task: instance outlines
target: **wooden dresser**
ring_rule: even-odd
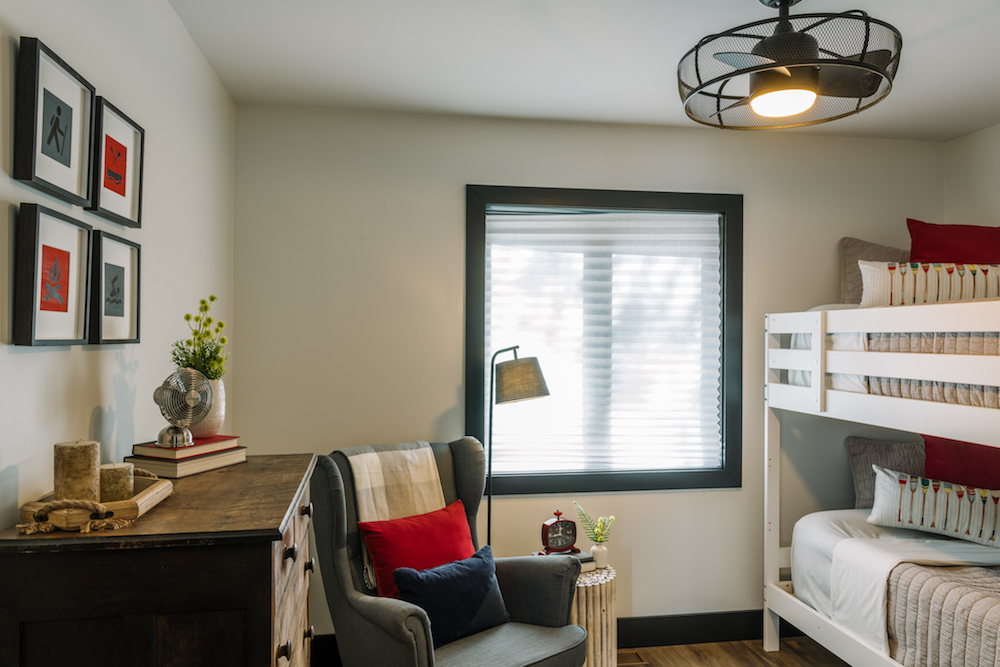
[[[314,563],[309,551],[310,498],[309,483],[316,457],[311,454],[248,457],[247,462],[173,481],[175,492],[126,529],[83,534],[59,531],[45,535],[19,536],[13,528],[0,533],[0,666],[146,667],[309,666],[312,632],[308,612],[309,582]]]

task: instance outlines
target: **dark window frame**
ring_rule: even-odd
[[[465,432],[485,442],[485,412],[487,387],[483,381],[487,362],[485,351],[485,221],[488,207],[496,205],[542,206],[646,211],[711,212],[720,214],[722,274],[722,431],[723,465],[716,469],[692,470],[553,473],[493,475],[493,494],[522,494],[716,488],[740,488],[742,478],[742,343],[743,195],[466,185]]]

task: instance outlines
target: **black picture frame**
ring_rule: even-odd
[[[98,230],[93,232],[89,335],[89,344],[118,344],[139,343],[140,304],[141,294],[140,283],[141,249],[139,244],[106,232]]]
[[[21,37],[17,74],[13,160],[13,177],[51,195],[77,205],[86,206],[91,205],[93,134],[95,88],[37,38]]]
[[[32,203],[21,203],[16,227],[13,326],[13,344],[29,346],[86,344],[88,339],[92,239],[92,227],[57,211]]]
[[[141,204],[144,148],[144,129],[100,95],[96,102],[94,118],[94,142],[91,191],[93,199],[87,209],[113,222],[129,227],[141,228]],[[114,162],[124,162],[124,167],[115,167]]]

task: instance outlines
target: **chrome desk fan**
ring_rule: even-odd
[[[198,423],[207,415],[211,408],[214,400],[213,390],[207,377],[197,370],[185,368],[177,370],[165,379],[162,385],[154,390],[153,399],[170,425],[161,430],[157,439],[157,445],[169,447],[182,447],[194,444],[192,434],[188,428]]]

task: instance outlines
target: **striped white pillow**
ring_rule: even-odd
[[[954,537],[992,547],[1000,547],[1000,490],[983,489],[910,475],[873,465],[876,476],[874,504],[868,522],[874,525],[915,530]]]
[[[887,262],[859,260],[858,264],[862,275],[863,289],[860,307],[891,306],[1000,297],[1000,265],[986,265],[947,263]]]

